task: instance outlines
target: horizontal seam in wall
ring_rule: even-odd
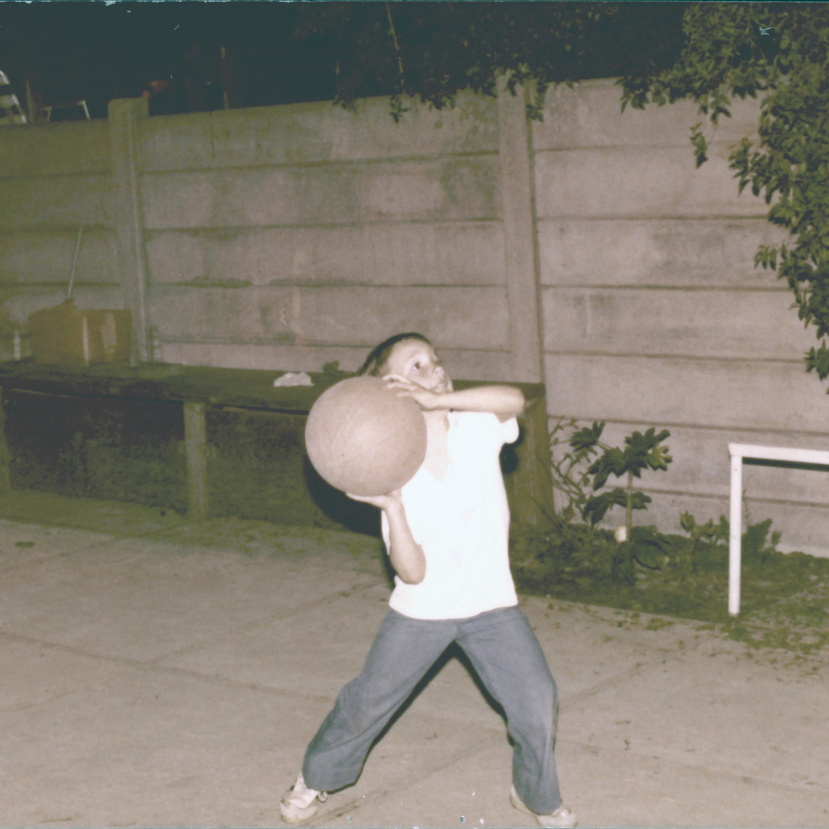
[[[0,277],[0,287],[5,291],[24,290],[28,293],[34,291],[42,293],[49,291],[61,291],[65,293],[67,289],[67,284],[63,282],[8,281],[8,276]],[[121,284],[116,282],[101,282],[82,281],[75,279],[73,286],[73,292],[84,289],[92,290],[113,289],[122,290]]]
[[[39,172],[35,173],[17,172],[11,175],[4,175],[0,174],[0,182],[20,179],[25,180],[35,180],[42,179],[49,180],[57,178],[85,178],[91,175],[110,177],[112,176],[112,169],[108,168],[93,168],[86,170],[67,172]]]
[[[79,229],[83,229],[85,234],[88,232],[93,233],[104,232],[116,234],[115,227],[99,224],[86,224],[82,222],[72,223],[56,222],[52,224],[28,224],[22,223],[16,226],[8,225],[0,227],[0,234],[19,237],[24,236],[33,236],[69,234],[76,238]]]
[[[663,213],[656,216],[648,216],[644,219],[650,224],[686,222],[716,222],[734,220],[744,220],[753,222],[768,221],[767,215],[758,213],[745,215],[737,214],[697,214],[686,216],[679,216],[667,215]],[[567,216],[555,217],[556,221],[563,223],[576,222],[607,221],[611,220],[620,223],[628,221],[643,221],[634,214],[617,215],[613,214],[584,215],[568,214]],[[786,234],[780,229],[781,238],[785,238]],[[548,221],[541,216],[539,221]]]
[[[565,221],[570,222],[611,221],[615,222],[632,221],[645,221],[650,222],[663,220],[675,222],[710,221],[763,220],[768,221],[766,214],[760,213],[740,213],[718,214],[710,213],[687,215],[673,215],[667,216],[662,212],[653,214],[632,212],[577,214],[570,212],[557,214],[541,214],[536,217],[536,224]]]
[[[315,223],[305,222],[253,225],[230,225],[168,226],[161,228],[150,225],[143,228],[144,236],[166,232],[193,233],[224,233],[241,230],[252,232],[264,229],[314,229],[327,230],[352,227],[402,225],[445,225],[450,226],[458,224],[492,224],[498,226],[503,225],[503,218],[499,215],[491,216],[474,216],[440,219],[424,217],[403,217],[392,219],[367,217],[356,221],[339,223],[335,222],[323,222]]]
[[[717,285],[670,285],[648,284],[588,284],[580,283],[556,284],[542,283],[541,288],[545,291],[553,292],[560,289],[568,290],[595,291],[617,291],[622,292],[645,291],[684,292],[701,293],[789,293],[790,289],[781,282],[779,285],[755,286],[746,285],[742,286],[725,287]]]
[[[80,223],[63,225],[55,223],[39,225],[34,224],[26,226],[22,229],[0,227],[0,236],[9,236],[17,238],[24,235],[49,235],[53,236],[70,234],[74,237],[82,227],[84,234],[105,232],[110,233],[115,233],[115,228],[102,224],[86,224]]]
[[[618,143],[601,145],[570,145],[554,147],[535,147],[534,151],[536,155],[542,155],[548,153],[585,152],[589,153],[605,151],[614,151],[625,152],[631,149],[635,150],[639,149],[648,151],[659,150],[674,150],[686,152],[691,159],[695,156],[689,146],[690,137],[687,142],[666,144],[660,143]],[[720,147],[729,148],[734,146],[741,138],[733,139],[715,139],[707,140],[708,148]],[[689,123],[688,132],[690,133],[692,127]],[[758,140],[756,136],[752,136],[756,142]]]
[[[298,278],[262,284],[246,283],[242,281],[216,282],[197,281],[193,282],[152,282],[149,287],[154,290],[182,291],[187,290],[258,290],[263,291],[272,289],[277,290],[299,288],[303,290],[319,290],[364,288],[373,290],[386,289],[402,290],[415,289],[440,289],[481,290],[505,292],[507,288],[506,283],[474,283],[470,284],[448,283],[379,283],[348,281],[334,282],[308,282]]]
[[[726,474],[722,482],[726,491],[719,495],[706,491],[696,491],[660,489],[643,487],[640,491],[657,496],[663,497],[678,496],[704,498],[708,500],[721,500],[728,497],[729,479]],[[800,499],[788,500],[765,496],[752,496],[749,490],[743,494],[743,501],[750,501],[754,503],[774,504],[781,506],[805,506],[810,508],[829,509],[829,505],[824,501],[809,501]]]
[[[503,219],[499,217],[492,218],[473,217],[469,218],[414,218],[380,219],[360,221],[317,223],[286,223],[250,225],[190,226],[145,227],[144,236],[171,234],[209,235],[243,231],[247,233],[255,233],[265,230],[284,230],[307,229],[311,230],[358,229],[368,225],[380,227],[389,225],[407,227],[411,225],[440,227],[444,226],[455,228],[459,225],[487,226],[494,225],[499,226],[503,224]]]
[[[354,159],[327,159],[300,161],[264,161],[260,163],[235,164],[209,164],[199,167],[143,168],[140,174],[154,176],[181,173],[215,173],[225,171],[276,169],[311,169],[331,167],[364,167],[407,163],[428,164],[449,159],[455,161],[466,159],[490,158],[496,160],[500,157],[498,149],[450,153],[448,152],[425,156],[386,156],[378,158]]]
[[[776,365],[783,367],[792,367],[796,366],[802,369],[802,359],[793,359],[789,360],[765,358],[753,358],[739,355],[721,357],[706,355],[635,352],[635,353],[581,350],[575,351],[562,350],[558,351],[545,349],[544,356],[595,357],[618,359],[637,359],[646,360],[650,359],[679,362],[705,362],[730,364],[728,363]]]

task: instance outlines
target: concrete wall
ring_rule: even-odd
[[[765,220],[766,204],[747,190],[740,196],[726,160],[734,143],[755,129],[758,106],[752,102],[737,105],[715,130],[708,126],[709,160],[697,170],[689,142],[690,127],[701,120],[692,104],[621,113],[618,88],[608,81],[553,93],[544,122],[533,128],[545,371],[550,414],[587,421],[607,419],[606,435],[616,444],[634,429],[668,427],[673,460],[668,472],[649,473],[642,481],[654,500],[647,515],[666,529],[677,529],[680,512],[690,510],[700,521],[728,514],[729,442],[736,442],[829,449],[826,392],[815,376],[806,374],[802,358],[815,339],[798,320],[788,288],[771,273],[752,267],[757,245],[776,241],[774,228]],[[783,534],[782,545],[813,551],[829,549],[829,479],[826,472],[747,466],[744,473],[746,520],[754,522],[771,517]]]
[[[361,102],[354,114],[324,103],[147,118],[141,102],[113,101],[108,121],[18,127],[0,135],[0,359],[10,357],[14,328],[21,332],[25,353],[28,313],[63,299],[80,228],[84,228],[73,291],[81,307],[127,307],[133,311],[140,357],[147,359],[155,339],[165,362],[314,371],[331,359],[352,370],[379,339],[402,329],[420,330],[435,340],[454,374],[465,378],[547,382],[550,415],[605,420],[611,441],[651,425],[671,429],[672,466],[643,480],[654,501],[648,517],[671,531],[686,508],[702,520],[727,513],[728,441],[829,448],[824,425],[825,389],[804,371],[802,356],[813,340],[796,319],[786,287],[752,265],[757,244],[772,237],[763,201],[737,191],[726,161],[731,145],[756,124],[756,103],[741,104],[715,131],[708,127],[710,161],[695,170],[688,129],[701,119],[689,105],[620,114],[618,88],[608,80],[550,93],[544,123],[527,126],[521,98],[461,96],[456,109],[441,114],[417,105],[396,126],[383,99]],[[823,472],[749,467],[744,474],[749,521],[772,517],[790,547],[828,549],[827,478]]]
[[[123,308],[117,263],[117,241],[112,220],[113,199],[108,126],[106,120],[86,123],[70,123],[43,128],[24,126],[3,130],[0,136],[0,359],[11,359],[15,329],[21,335],[23,348],[28,349],[28,316],[32,311],[58,304],[66,297],[79,230],[84,230],[77,256],[75,294],[79,305]]]
[[[335,358],[346,368],[356,368],[371,345],[400,330],[419,329],[443,345],[464,376],[511,376],[509,289],[506,278],[500,184],[498,102],[468,96],[457,109],[441,117],[418,107],[397,127],[388,115],[386,100],[363,102],[355,115],[322,103],[144,120],[141,126],[141,191],[149,293],[149,317],[160,335],[165,360],[230,366],[314,369]]]

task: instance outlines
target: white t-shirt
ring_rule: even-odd
[[[502,423],[493,413],[450,412],[447,446],[450,467],[441,481],[423,466],[401,490],[402,501],[414,540],[422,547],[426,561],[426,575],[418,585],[407,584],[397,577],[389,605],[396,611],[411,618],[431,620],[468,618],[487,611],[517,604],[517,597],[509,566],[509,510],[499,460],[501,447],[518,439],[519,431],[515,417]],[[388,550],[389,544],[389,522],[383,512],[380,526]]]

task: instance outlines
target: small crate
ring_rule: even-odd
[[[33,359],[37,363],[74,367],[128,361],[130,357],[132,330],[131,312],[124,310],[77,309],[74,300],[70,299],[58,306],[32,313],[29,318]]]

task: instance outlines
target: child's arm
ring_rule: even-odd
[[[387,495],[372,497],[362,497],[349,494],[352,499],[374,505],[385,512],[388,520],[390,537],[389,546],[389,558],[395,571],[402,581],[408,584],[417,584],[424,580],[426,569],[426,561],[422,548],[413,538],[398,490]]]
[[[424,410],[444,410],[492,412],[503,421],[519,416],[524,410],[526,403],[523,393],[515,387],[504,385],[490,385],[475,387],[458,391],[436,392],[426,389],[399,375],[390,375],[386,378],[390,387],[410,395]]]

